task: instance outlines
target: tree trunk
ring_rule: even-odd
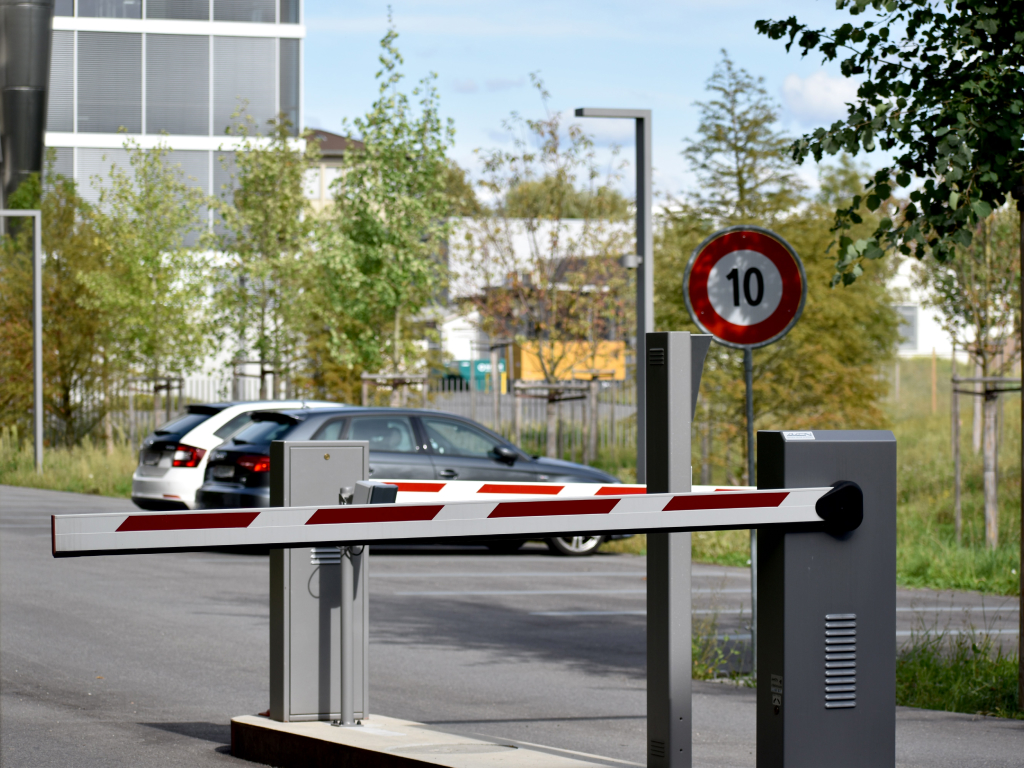
[[[545,455],[550,458],[557,458],[558,416],[558,405],[557,400],[553,399],[554,393],[550,391],[546,405],[546,420],[547,424],[546,445]]]
[[[995,396],[985,396],[983,405],[984,431],[983,482],[984,492],[985,527],[985,538],[987,547],[994,550],[998,544],[998,505],[996,467],[997,400]]]
[[[983,416],[983,398],[980,394],[973,397],[972,447],[975,455],[981,452],[982,448]],[[982,364],[978,361],[975,365],[974,378],[980,378],[984,376]],[[975,382],[974,386],[974,390],[980,393],[984,391],[984,384]]]

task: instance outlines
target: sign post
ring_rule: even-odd
[[[723,345],[743,350],[746,393],[747,460],[748,483],[755,484],[753,385],[753,349],[777,342],[792,328],[802,313],[806,298],[806,278],[801,259],[784,239],[764,228],[744,225],[723,229],[711,235],[693,251],[685,271],[683,285],[684,298],[691,317],[698,327]],[[757,577],[756,529],[750,529],[752,665],[756,669]]]

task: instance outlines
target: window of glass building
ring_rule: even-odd
[[[291,124],[291,135],[297,136],[300,128],[299,123],[300,55],[300,39],[280,39],[280,91],[279,95],[280,111]]]
[[[147,0],[146,7],[146,16],[150,19],[202,20],[210,20],[210,0]]]
[[[252,117],[259,132],[266,133],[268,121],[275,117],[276,111],[277,91],[275,80],[275,51],[276,41],[272,38],[258,38],[215,36],[214,41],[214,135],[224,135],[224,130],[245,119],[235,114],[244,108],[244,113]]]
[[[55,16],[74,16],[74,0],[55,0],[54,13]]]
[[[265,23],[276,23],[276,0],[214,0],[214,20],[223,21]]]
[[[78,0],[78,17],[96,17],[142,19],[142,0]]]
[[[55,30],[52,33],[51,63],[48,98],[46,131],[66,132],[73,132],[73,31]]]
[[[280,0],[280,7],[279,5],[280,14],[279,19],[280,23],[287,23],[298,24],[300,20],[299,13],[300,0]]]
[[[129,133],[141,133],[142,124],[142,63],[141,56],[142,42],[140,33],[78,32],[78,131],[115,133],[123,126]]]
[[[153,134],[165,131],[171,134],[192,135],[209,135],[209,38],[205,36],[149,34],[146,43],[146,132]]]

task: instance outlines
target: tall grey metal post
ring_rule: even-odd
[[[368,716],[368,597],[369,547],[306,546],[302,548],[272,549],[270,560],[270,718],[284,722],[327,720],[350,724]],[[358,484],[367,478],[369,447],[367,441],[277,441],[271,444],[271,506],[304,505],[332,505],[351,502]]]
[[[753,388],[753,368],[752,349],[748,347],[744,349],[744,372],[746,396],[746,411],[748,484],[755,485],[755,458]],[[758,582],[757,535],[756,527],[750,530],[751,622],[752,671],[755,676],[757,672],[757,598]]]
[[[691,661],[691,533],[660,533],[648,535],[647,636],[647,660],[648,766],[655,768],[688,768],[692,763]],[[646,363],[647,401],[650,428],[648,432],[648,492],[655,493],[691,491],[691,427],[704,359],[711,342],[711,336],[677,333],[648,333]]]
[[[846,768],[895,765],[895,715],[896,443],[891,431],[857,431],[767,432],[758,432],[758,489],[820,487],[847,480],[858,484],[863,495],[863,522],[855,529],[842,534],[815,527],[766,527],[759,532],[760,586],[757,699],[757,764],[759,768]]]
[[[42,347],[43,339],[42,316],[42,222],[40,210],[0,209],[0,220],[17,217],[29,217],[33,219],[33,404],[34,463],[37,474],[41,474],[43,470],[43,362]]]
[[[636,355],[637,401],[637,463],[636,476],[638,484],[646,482],[647,419],[646,414],[646,373],[644,364],[646,335],[654,330],[653,283],[653,219],[652,162],[651,158],[652,110],[635,109],[579,108],[575,110],[576,117],[593,117],[634,119],[636,123],[636,253],[638,257],[636,310],[637,314]]]

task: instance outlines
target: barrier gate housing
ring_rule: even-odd
[[[203,549],[256,544],[293,548],[344,547],[343,553],[376,542],[467,537],[542,538],[573,533],[648,533],[648,766],[683,768],[691,765],[690,530],[758,528],[759,592],[756,728],[758,767],[801,768],[895,765],[895,557],[896,443],[890,431],[759,432],[757,491],[690,493],[690,429],[707,339],[685,333],[654,333],[647,338],[648,483],[647,494],[564,498],[506,499],[379,504],[283,506],[261,509],[171,513],[112,513],[52,516],[54,557]],[[352,668],[366,627],[352,615],[341,624],[341,668]],[[341,685],[340,717],[345,722],[359,715],[356,691]],[[339,568],[339,593],[355,595],[354,569]],[[366,502],[375,501],[376,484],[356,483]],[[341,600],[342,615],[352,614],[353,601]],[[301,630],[294,621],[290,629],[293,639]]]

